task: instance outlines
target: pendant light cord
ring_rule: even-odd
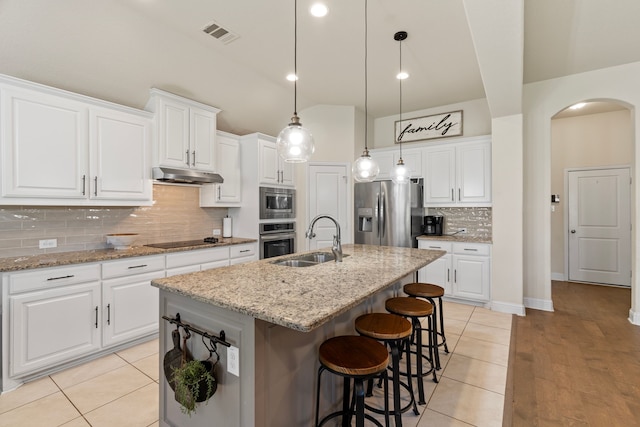
[[[368,8],[367,5],[367,0],[365,0],[365,21],[364,25],[365,31],[365,51],[364,60],[365,68],[364,72],[365,78],[365,137],[365,151],[368,156],[368,148],[367,144],[368,136],[368,73],[367,69],[368,57],[368,36],[367,13]]]
[[[297,82],[298,78],[297,71],[297,0],[294,0],[294,116],[297,116]]]
[[[399,160],[402,161],[402,142],[400,137],[402,129],[402,77],[399,80],[399,124],[400,128],[399,139],[398,138],[400,156]],[[399,69],[400,67],[399,73],[402,73],[402,39],[398,42],[400,43],[399,56]]]

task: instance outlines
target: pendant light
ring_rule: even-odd
[[[399,145],[400,154],[398,162],[391,172],[391,178],[394,183],[403,184],[409,183],[411,174],[409,169],[402,159],[402,149],[401,132],[397,132],[398,136],[398,140],[396,141]],[[400,31],[394,34],[394,40],[399,41],[400,49],[399,48],[400,56],[399,54],[400,62],[400,73],[402,73],[402,41],[407,39],[408,34],[404,31]],[[400,83],[399,86],[399,127],[402,131],[402,82],[403,78],[401,78],[399,73],[398,77]]]
[[[294,98],[294,111],[291,123],[281,131],[277,138],[276,144],[278,152],[285,162],[298,163],[305,162],[309,160],[315,149],[313,137],[309,130],[303,127],[297,114],[297,82],[298,78],[297,73],[297,0],[294,0]]]
[[[365,20],[364,24],[365,32],[364,34],[365,44],[364,56],[365,60],[364,74],[365,92],[365,147],[362,155],[353,163],[352,170],[355,180],[359,182],[371,182],[376,178],[379,172],[379,167],[376,161],[372,159],[369,153],[367,144],[368,134],[368,91],[367,58],[368,53],[367,44],[367,0],[365,0]]]

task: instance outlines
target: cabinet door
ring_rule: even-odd
[[[394,152],[390,151],[386,151],[380,152],[370,151],[370,155],[372,159],[376,161],[378,165],[380,170],[376,180],[384,180],[391,179],[391,172],[393,168],[396,164],[394,156]]]
[[[215,134],[217,125],[216,120],[216,114],[206,110],[194,107],[190,107],[190,155],[188,156],[190,163],[190,167],[200,170],[214,172],[215,170],[215,155],[214,150]]]
[[[10,318],[10,376],[19,376],[53,366],[96,351],[100,348],[100,320],[99,316],[100,298],[100,282],[89,283],[22,294],[9,298]]]
[[[403,161],[405,165],[409,168],[411,178],[423,178],[422,155],[422,149],[403,149],[402,154]],[[393,168],[396,165],[400,157],[400,153],[399,149],[393,152]]]
[[[490,271],[489,273],[490,264],[489,257],[479,256],[462,256],[454,255],[452,261],[454,273],[453,289],[453,296],[458,297],[476,300],[489,301]]]
[[[455,185],[455,148],[438,147],[425,150],[424,157],[425,180],[424,183],[424,202],[425,206],[441,204],[451,204],[455,203],[454,191]]]
[[[462,145],[457,148],[457,163],[456,167],[457,173],[457,201],[461,203],[486,203],[491,202],[491,160],[490,143],[473,143],[475,144]]]
[[[293,163],[286,162],[279,157],[281,156],[277,156],[279,160],[280,180],[280,184],[287,186],[293,187],[295,183],[294,184],[295,174],[295,164]]]
[[[217,150],[216,156],[217,172],[223,177],[224,181],[222,184],[216,184],[216,196],[217,202],[224,203],[239,203],[241,200],[241,189],[240,150],[239,140],[230,137],[218,135],[216,140]]]
[[[445,295],[452,295],[451,285],[452,268],[451,263],[451,255],[444,255],[444,256],[436,260],[419,270],[418,275],[419,282],[429,283],[440,286],[444,289]]]
[[[151,201],[151,186],[149,161],[150,139],[150,122],[145,118],[122,112],[103,109],[92,109],[90,115],[90,169],[91,173],[89,198],[99,200],[116,200]]]
[[[88,110],[83,104],[53,95],[26,90],[1,87],[0,91],[2,97],[0,126],[1,130],[0,141],[2,152],[2,197],[85,199],[87,190],[84,185],[88,181],[87,170]]]
[[[276,185],[280,183],[279,159],[275,143],[270,141],[260,139],[259,142],[259,179],[261,184],[271,184]]]
[[[186,156],[190,156],[189,136],[190,118],[190,111],[188,106],[171,100],[162,98],[159,102],[159,110],[156,114],[159,125],[158,135],[159,153],[159,161],[160,165],[165,166],[182,168],[191,166]]]
[[[103,346],[109,346],[129,341],[156,332],[158,328],[159,310],[159,296],[158,289],[149,284],[152,279],[164,277],[163,271],[103,281],[102,309],[103,341]]]

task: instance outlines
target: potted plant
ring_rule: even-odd
[[[196,403],[206,401],[214,394],[217,388],[217,383],[213,373],[214,364],[208,360],[203,361],[195,360],[191,360],[184,363],[178,368],[174,369],[172,378],[175,385],[175,398],[181,405],[182,412],[190,416],[195,412]]]

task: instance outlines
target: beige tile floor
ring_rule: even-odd
[[[158,341],[154,340],[68,370],[28,383],[16,390],[0,396],[0,427],[58,427],[149,427],[159,426],[158,417]],[[408,427],[437,427],[501,426],[509,349],[511,316],[468,305],[445,302],[444,310],[447,341],[450,353],[441,352],[442,369],[438,372],[439,384],[425,379],[426,406],[419,406],[420,416],[407,411],[403,416],[403,426]]]

